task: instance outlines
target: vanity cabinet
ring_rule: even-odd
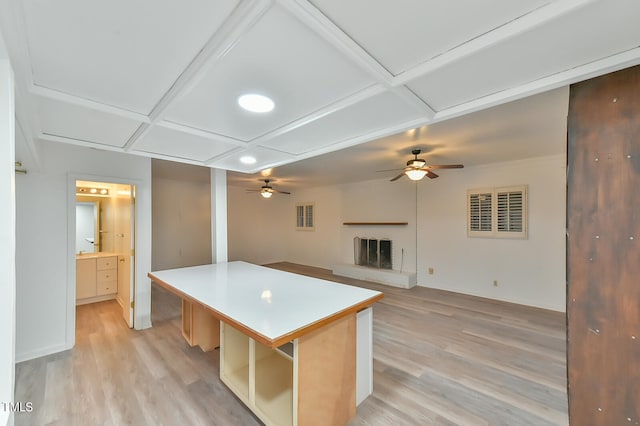
[[[117,292],[118,282],[118,269],[117,256],[94,256],[76,259],[76,303],[81,304],[95,302],[114,298]]]
[[[109,256],[111,257],[100,258],[96,259],[96,295],[99,296],[117,293],[117,282],[118,278],[117,263],[117,256]]]
[[[96,296],[96,285],[97,281],[96,268],[96,258],[91,258],[87,259],[76,259],[76,299],[78,300]]]

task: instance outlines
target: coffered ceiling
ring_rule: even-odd
[[[19,132],[37,158],[37,145],[43,143],[67,143],[249,173],[321,155],[534,95],[591,77],[640,63],[640,3],[636,0],[494,0],[480,1],[380,0],[185,0],[181,2],[150,0],[95,2],[83,0],[7,0],[0,2],[0,26],[16,71]],[[272,112],[256,113],[243,110],[237,103],[238,96],[249,93],[265,94],[276,103]],[[242,156],[256,158],[253,164],[241,163]]]

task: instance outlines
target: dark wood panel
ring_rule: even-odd
[[[568,294],[567,298],[569,413],[571,425],[605,425],[640,424],[640,67],[634,67],[571,86],[568,125],[567,260]]]

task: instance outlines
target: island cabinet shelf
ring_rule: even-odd
[[[356,398],[355,380],[356,370],[355,346],[356,342],[356,316],[353,314],[334,322],[329,326],[296,339],[282,348],[271,349],[221,321],[220,364],[220,378],[266,425],[291,426],[311,424],[325,417],[329,408],[334,419],[342,419],[339,425],[355,416]]]
[[[403,226],[408,225],[408,222],[343,222],[343,225],[352,226]]]

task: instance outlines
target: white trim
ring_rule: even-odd
[[[227,187],[226,170],[218,169],[211,169],[210,173],[211,199],[211,231],[212,253],[212,263],[228,262],[227,222]]]
[[[0,189],[0,325],[0,402],[13,402],[15,398],[16,326],[16,215],[15,164],[15,104],[14,77],[10,61],[5,57],[4,42],[0,33]],[[7,410],[0,410],[0,423],[13,424],[13,414]]]
[[[380,94],[386,93],[384,87],[378,84],[374,84],[336,101],[316,111],[306,115],[287,124],[254,139],[249,142],[250,146],[257,145],[261,145],[276,137],[287,133],[298,128],[357,104]]]
[[[144,123],[148,123],[150,121],[147,115],[98,102],[88,99],[72,95],[42,86],[32,85],[30,89],[31,94],[41,97],[94,110]]]
[[[164,114],[174,101],[194,87],[204,76],[209,67],[226,55],[237,43],[266,13],[272,5],[271,0],[253,0],[240,3],[225,20],[221,28],[217,31],[212,36],[153,108],[149,114],[150,126],[164,119]],[[147,131],[142,125],[129,139],[124,146],[125,151],[134,150],[137,143]]]
[[[163,120],[154,124],[158,127],[177,131],[200,137],[217,142],[227,143],[235,146],[244,147],[248,146],[247,142],[223,135],[211,132],[197,128],[167,120]]]
[[[438,111],[435,116],[428,124],[433,124],[513,101],[521,99],[561,87],[613,72],[640,64],[640,46],[611,56],[559,72],[515,87],[503,90],[478,98],[473,99],[452,107]]]
[[[392,80],[394,86],[410,83],[414,79],[419,78],[445,66],[509,39],[521,33],[529,31],[538,26],[565,14],[573,12],[582,7],[594,2],[594,0],[569,0],[571,1],[554,2],[541,7],[523,16],[458,46],[421,64],[399,74]]]
[[[392,85],[393,79],[393,75],[379,62],[339,28],[317,8],[307,1],[303,0],[278,0],[278,3],[287,9],[335,48],[344,54],[346,58],[356,64],[369,75],[376,80],[388,87]]]
[[[18,363],[34,359],[68,350],[72,349],[74,345],[70,346],[66,344],[59,344],[37,349],[32,351],[29,351],[21,353],[16,353],[16,363]]]
[[[63,143],[69,144],[86,148],[92,148],[102,150],[118,152],[125,152],[121,146],[105,144],[98,143],[84,140],[67,137],[45,133],[41,133],[38,135],[38,139],[54,142]]]
[[[133,283],[135,289],[134,328],[138,330],[151,327],[150,312],[151,306],[150,297],[144,297],[142,284],[146,278],[146,271],[140,272],[140,257],[141,253],[138,232],[141,222],[149,219],[143,218],[138,206],[141,189],[146,188],[143,181],[139,179],[97,175],[70,172],[67,176],[67,278],[65,344],[61,350],[71,349],[75,344],[76,312],[76,276],[75,227],[76,181],[80,180],[132,185],[136,185],[136,203],[135,226],[136,230],[135,251],[135,279]],[[45,355],[54,352],[47,352],[40,355]]]

